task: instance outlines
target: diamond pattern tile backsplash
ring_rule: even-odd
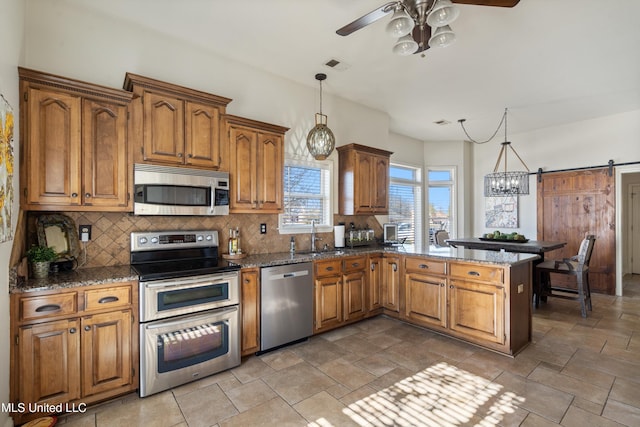
[[[278,216],[271,214],[232,214],[227,216],[205,217],[149,216],[137,216],[127,213],[89,212],[60,212],[75,221],[77,231],[79,225],[92,225],[91,241],[81,246],[79,268],[130,264],[130,232],[137,231],[183,230],[213,229],[218,231],[222,253],[226,252],[226,241],[229,229],[238,227],[240,231],[240,243],[243,251],[249,254],[287,252],[291,235],[278,233]],[[375,216],[346,216],[334,215],[334,224],[353,222],[357,228],[374,228],[376,238],[382,238],[382,228]],[[35,224],[38,212],[30,212],[28,220],[28,238],[27,247],[37,241]],[[310,246],[310,234],[295,234],[296,243],[298,250],[307,250]],[[326,242],[331,249],[334,243],[333,232],[317,234],[322,239],[318,244],[319,250]],[[260,226],[264,222],[267,226],[267,234],[260,234]]]

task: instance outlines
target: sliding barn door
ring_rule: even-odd
[[[542,174],[542,181],[537,186],[537,240],[564,241],[569,242],[563,249],[552,252],[549,258],[561,259],[577,254],[580,243],[586,234],[595,234],[596,239],[590,265],[589,279],[592,291],[609,294],[615,294],[615,177],[609,175],[608,168]],[[552,278],[555,283],[571,283],[571,277],[560,277],[556,275]]]

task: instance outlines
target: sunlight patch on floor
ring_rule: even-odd
[[[514,412],[516,407],[525,400],[513,393],[504,391],[500,385],[446,363],[441,362],[402,380],[387,388],[349,405],[343,412],[361,426],[387,426],[392,425],[418,427],[451,427],[472,424],[485,427],[495,426],[501,423],[505,415]],[[325,419],[315,421],[312,425],[327,427],[332,425]]]

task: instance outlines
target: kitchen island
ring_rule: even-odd
[[[511,356],[523,349],[531,340],[532,262],[540,259],[538,255],[447,247],[438,248],[432,246],[415,250],[407,250],[401,247],[370,247],[313,253],[282,253],[251,255],[236,261],[243,268],[240,274],[247,274],[247,280],[240,280],[252,286],[243,295],[243,312],[251,314],[242,327],[251,331],[249,342],[255,342],[254,335],[259,336],[260,326],[254,322],[260,309],[258,272],[261,267],[313,261],[314,267],[314,333],[321,333],[376,315],[383,314]],[[253,353],[253,346],[243,349],[244,355]],[[244,300],[245,295],[249,295],[251,300]]]

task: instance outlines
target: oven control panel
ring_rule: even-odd
[[[131,252],[149,250],[207,247],[218,246],[218,232],[215,230],[202,230],[188,231],[181,230],[177,231],[143,232],[131,232]]]

